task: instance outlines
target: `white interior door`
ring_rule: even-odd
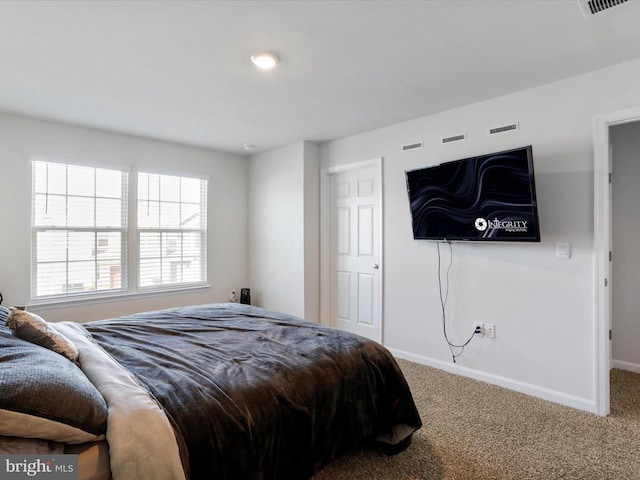
[[[330,322],[331,326],[367,337],[376,341],[381,342],[381,204],[380,165],[331,174],[330,180],[330,289]]]

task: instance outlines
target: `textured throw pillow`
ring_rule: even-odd
[[[43,439],[69,443],[80,443],[101,440],[106,430],[107,414],[107,406],[103,397],[76,364],[72,363],[59,354],[15,337],[9,332],[0,328],[0,435]]]
[[[13,332],[15,336],[32,343],[49,349],[64,356],[72,361],[77,361],[78,357],[78,351],[75,345],[63,335],[54,330],[46,321],[36,314],[14,308],[11,308],[6,323]]]
[[[4,307],[0,305],[0,328],[2,328],[2,327],[6,321],[10,313],[10,310],[6,307]]]

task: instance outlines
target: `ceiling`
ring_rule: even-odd
[[[0,1],[0,111],[31,116],[245,154],[243,144],[256,144],[261,151],[303,140],[322,142],[397,123],[605,67],[640,57],[640,1],[634,0],[585,19],[577,0],[273,1]],[[281,58],[279,69],[269,72],[258,71],[250,62],[250,55],[261,50],[274,50]]]

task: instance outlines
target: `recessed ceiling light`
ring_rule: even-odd
[[[275,54],[268,52],[261,52],[255,54],[251,56],[251,60],[256,67],[264,70],[268,70],[272,69],[278,64],[279,58]]]
[[[243,148],[248,151],[252,151],[256,149],[257,147],[257,145],[253,144],[243,144]]]

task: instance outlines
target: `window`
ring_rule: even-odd
[[[206,254],[207,234],[206,213],[207,183],[204,179],[153,174],[140,172],[138,178],[137,222],[139,259],[139,290],[146,290],[206,283]]]
[[[137,189],[128,190],[129,172],[44,161],[33,161],[32,239],[32,300],[46,300],[176,289],[207,285],[206,249],[207,245],[207,183],[205,179],[137,172]],[[127,279],[135,284],[127,266],[137,273],[137,285],[128,286]],[[135,239],[129,237],[128,222],[134,224]],[[138,209],[129,216],[128,205]],[[128,252],[127,245],[138,245]]]
[[[127,227],[127,172],[39,161],[33,161],[32,240],[32,298],[37,299],[64,296],[123,291],[127,290],[126,251]]]

